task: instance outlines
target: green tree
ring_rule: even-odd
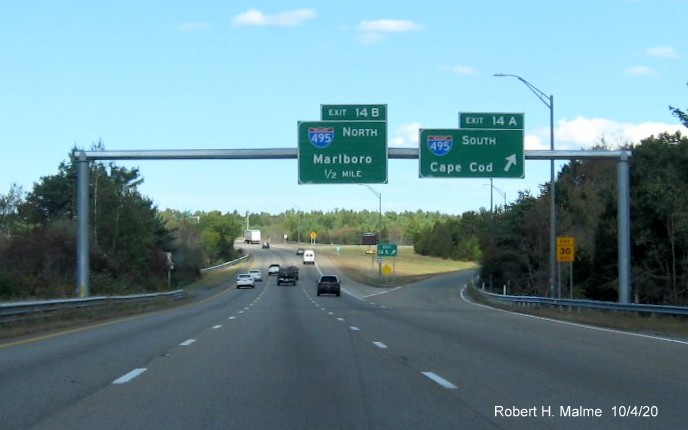
[[[124,293],[129,291],[152,290],[166,287],[167,262],[164,253],[171,239],[151,200],[143,197],[137,190],[142,181],[137,170],[99,163],[90,163],[91,239],[92,290],[95,294]],[[43,177],[17,208],[20,217],[30,222],[20,241],[13,241],[5,250],[0,262],[0,272],[11,273],[15,282],[14,294],[25,296],[39,293],[44,296],[61,296],[73,294],[75,264],[76,202],[76,167],[73,159],[78,149],[74,148],[71,152],[69,161],[64,161],[59,165],[57,174]],[[31,260],[29,266],[23,265],[21,259]]]
[[[207,264],[220,263],[234,259],[238,254],[234,247],[234,240],[241,235],[244,228],[238,213],[227,213],[223,214],[218,211],[212,211],[207,213],[200,213],[199,225],[200,229],[202,247],[205,253]]]
[[[678,118],[683,125],[687,127],[688,127],[688,114],[684,111],[678,108],[676,108],[672,106],[669,107],[669,108],[673,115]]]
[[[15,183],[11,183],[8,193],[5,195],[0,194],[0,244],[11,239],[13,235],[16,235],[19,222],[18,216],[17,215],[19,206],[21,205],[24,199],[24,192],[21,186],[20,186]]]
[[[666,133],[645,140],[635,148],[632,162],[632,212],[634,216],[633,230],[636,291],[640,296],[640,300],[655,303],[685,303],[688,299],[688,210],[688,139],[679,133],[671,134]]]

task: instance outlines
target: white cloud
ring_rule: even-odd
[[[626,73],[635,76],[643,77],[648,76],[657,75],[656,71],[652,68],[647,66],[633,66],[635,67],[630,67],[626,69]]]
[[[476,70],[472,67],[468,66],[456,66],[451,69],[453,73],[463,76],[467,76],[476,74]]]
[[[176,26],[177,31],[188,33],[202,31],[210,29],[210,24],[206,22],[186,22],[188,23],[183,23]]]
[[[422,26],[411,21],[405,20],[396,20],[385,19],[381,20],[375,20],[371,21],[367,20],[363,21],[359,24],[359,30],[366,32],[376,32],[380,33],[395,32],[406,32],[410,31],[421,30]]]
[[[418,146],[420,123],[415,122],[411,123],[403,124],[396,129],[397,136],[391,139],[390,143],[389,141],[390,146],[399,147],[412,147],[417,148]]]
[[[362,43],[369,44],[378,43],[386,40],[386,35],[392,33],[398,33],[423,30],[423,26],[408,20],[401,20],[383,19],[381,20],[365,20],[359,23],[358,29],[359,31],[359,39]]]
[[[649,56],[669,59],[675,59],[679,57],[678,52],[672,47],[661,46],[657,47],[652,47],[647,49],[646,52]]]
[[[250,9],[243,13],[238,15],[233,18],[233,24],[239,26],[280,26],[284,27],[301,25],[303,23],[316,17],[315,11],[311,9],[301,9],[289,11],[268,15],[257,9]]]
[[[677,131],[685,132],[685,127],[679,124],[674,124],[650,122],[636,124],[628,123],[622,123],[600,118],[590,118],[578,117],[572,120],[559,120],[555,126],[555,149],[562,150],[572,150],[589,149],[594,146],[601,143],[602,139],[612,146],[629,143],[638,143],[645,138],[665,132],[673,133]],[[526,150],[546,150],[550,148],[549,128],[541,128],[524,137],[524,145]]]

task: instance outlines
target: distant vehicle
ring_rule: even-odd
[[[280,267],[280,265],[278,264],[271,264],[268,268],[268,276],[270,276],[277,275],[279,271]]]
[[[262,281],[263,279],[261,270],[257,269],[250,269],[248,273],[253,277],[254,281]]]
[[[251,274],[247,273],[241,273],[237,275],[236,282],[236,287],[237,289],[246,287],[251,288],[255,288],[254,279]]]
[[[303,264],[315,264],[315,254],[313,250],[305,250],[303,254]]]
[[[244,243],[249,244],[257,244],[261,242],[261,234],[260,230],[245,230],[244,241]]]
[[[263,242],[262,247],[262,249],[270,249],[270,244],[267,242]]]
[[[282,285],[287,284],[296,285],[296,283],[299,278],[298,274],[299,270],[296,266],[288,266],[290,267],[280,268],[277,277],[277,285]]]
[[[340,297],[340,292],[341,282],[336,275],[322,275],[319,280],[317,287],[317,296],[320,296],[322,294],[333,294]]]
[[[296,255],[303,255],[304,253],[304,248],[298,248],[296,252]]]

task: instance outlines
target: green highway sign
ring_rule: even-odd
[[[387,144],[387,121],[305,121],[298,123],[298,175],[299,184],[346,184],[387,183],[387,161],[388,157]]]
[[[524,117],[523,113],[459,113],[459,128],[474,129],[524,129]]]
[[[331,104],[327,105],[321,105],[321,119],[324,121],[387,121],[387,105],[383,104],[364,105],[346,104]]]
[[[523,129],[421,129],[419,143],[419,178],[524,178],[524,158]]]
[[[382,243],[377,245],[377,256],[380,257],[396,257],[398,254],[398,249],[397,244],[384,244]]]

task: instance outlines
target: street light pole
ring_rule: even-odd
[[[379,201],[379,229],[378,244],[382,243],[382,235],[383,231],[382,214],[381,193],[377,191],[370,186],[366,184],[358,184],[366,187],[375,194]],[[378,263],[378,276],[381,276],[381,260]]]
[[[550,168],[550,235],[549,239],[550,253],[549,259],[550,271],[550,296],[554,298],[554,287],[556,284],[556,214],[555,189],[555,171],[554,160],[552,158]],[[554,152],[554,106],[553,95],[548,96],[543,92],[527,81],[520,76],[511,74],[497,73],[494,77],[513,77],[519,80],[527,86],[550,110],[550,150]]]
[[[504,202],[503,209],[503,211],[506,211],[506,205],[507,201],[506,196],[506,192],[505,192],[499,188],[493,185],[492,184],[493,189],[499,193],[503,198]]]
[[[493,191],[497,191],[499,195],[503,198],[504,202],[503,210],[505,211],[506,209],[506,192],[495,186],[494,186],[493,182],[493,178],[489,178],[490,182],[489,186],[491,187],[490,194],[490,213],[494,213],[493,195]],[[483,185],[487,185],[489,184],[485,184]]]
[[[367,184],[358,184],[364,186],[368,188],[371,192],[373,192],[378,199],[379,201],[379,235],[378,242],[381,243],[382,241],[382,232],[383,228],[382,219],[381,194]]]

